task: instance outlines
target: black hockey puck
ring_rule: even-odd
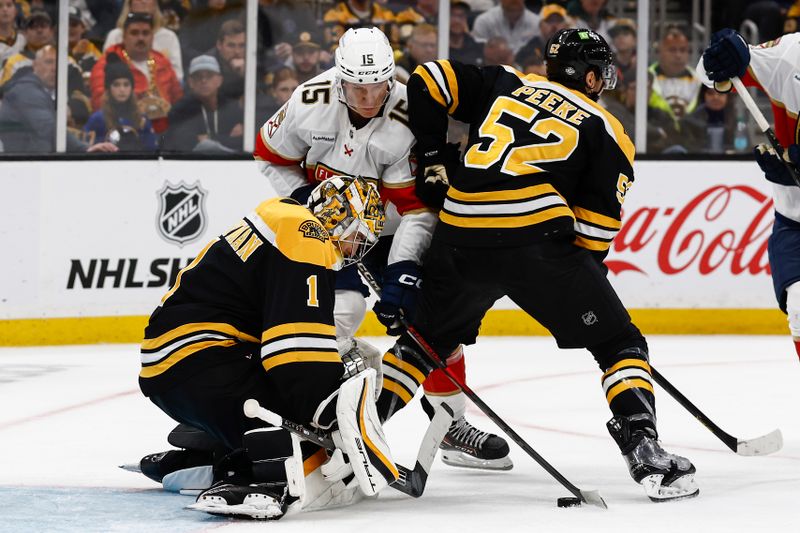
[[[561,497],[563,498],[558,498],[557,502],[557,506],[561,508],[581,506],[581,500],[576,497]]]

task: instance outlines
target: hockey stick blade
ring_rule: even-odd
[[[329,435],[313,430],[302,425],[288,420],[273,412],[263,407],[254,399],[248,399],[244,404],[243,409],[246,416],[250,418],[258,418],[274,426],[283,428],[330,451],[337,449],[333,440]],[[402,465],[396,464],[400,477],[390,486],[403,493],[416,498],[420,496],[424,490],[427,478],[427,472],[418,464],[413,471]]]
[[[780,429],[776,429],[768,434],[752,439],[742,439],[738,440],[735,452],[739,455],[744,456],[759,456],[768,455],[778,451],[783,447],[783,438]]]
[[[770,144],[786,168],[796,185],[800,186],[800,176],[797,169],[793,164],[783,157],[784,152],[784,148],[779,142],[772,128],[757,105],[739,77],[732,77],[731,81],[745,106],[756,122],[759,128],[765,135]]]
[[[586,490],[580,489],[580,497],[583,502],[592,505],[605,509],[609,509],[605,501],[600,495],[599,491],[595,490]]]

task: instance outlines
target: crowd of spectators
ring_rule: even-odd
[[[245,0],[69,0],[68,147],[70,151],[98,150],[231,152],[242,150],[246,35]],[[437,58],[438,0],[258,0],[256,123],[260,124],[280,108],[296,87],[332,66],[337,39],[350,27],[377,26],[387,34],[395,50],[398,80],[405,81],[417,65]],[[601,103],[618,116],[632,138],[635,134],[636,22],[611,16],[606,0],[451,0],[449,30],[449,58],[477,65],[511,65],[526,74],[544,75],[544,45],[555,32],[565,27],[588,27],[600,33],[615,50],[619,82],[616,90],[604,94]],[[53,152],[55,147],[55,47],[58,0],[0,0],[0,152]],[[703,88],[693,69],[686,27],[663,28],[648,70],[648,153],[725,152],[736,151],[737,114],[733,99]],[[739,2],[764,28],[764,34],[793,30],[800,18],[800,0],[793,2],[769,1]]]

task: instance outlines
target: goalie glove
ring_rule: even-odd
[[[786,166],[787,163],[797,168],[800,161],[800,146],[796,144],[790,145],[781,158],[771,146],[762,143],[756,146],[754,150],[756,161],[759,166],[764,173],[767,180],[773,183],[786,186],[797,186]]]
[[[418,164],[415,182],[415,190],[417,197],[430,207],[440,209],[443,205],[445,197],[451,183],[449,176],[455,173],[460,162],[459,144],[449,143],[442,148],[431,149],[418,154]]]

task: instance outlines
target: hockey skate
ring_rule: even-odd
[[[694,478],[696,469],[688,459],[665,451],[649,428],[632,429],[628,419],[624,417],[614,417],[607,424],[608,430],[620,448],[633,479],[642,485],[648,497],[655,502],[662,502],[690,498],[699,495],[699,489]]]
[[[187,509],[206,512],[210,514],[232,516],[242,518],[275,520],[281,518],[286,512],[289,498],[286,483],[257,483],[246,485],[238,485],[220,481],[201,493],[198,497],[196,503],[189,505]]]
[[[509,456],[509,447],[504,439],[496,435],[479,430],[470,424],[465,417],[463,415],[452,423],[440,446],[442,453],[442,461],[451,466],[491,470],[509,470],[513,468],[513,464]]]

